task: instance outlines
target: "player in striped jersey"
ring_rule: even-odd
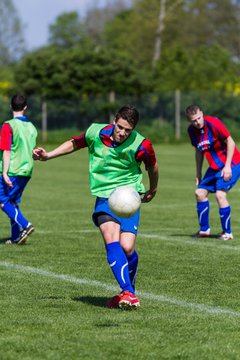
[[[222,240],[229,240],[233,239],[231,227],[231,208],[227,199],[228,192],[237,182],[240,176],[240,154],[231,135],[225,126],[218,118],[210,116],[205,116],[199,106],[195,105],[191,105],[186,108],[186,115],[189,122],[188,132],[192,143],[196,150],[196,182],[197,188],[195,193],[197,204],[197,211],[200,228],[197,237],[209,237],[211,233],[209,221],[209,214],[210,206],[208,196],[209,193],[215,193],[219,208],[219,212],[222,228],[222,233],[219,238]],[[202,168],[204,156],[208,160],[209,167],[202,179]]]

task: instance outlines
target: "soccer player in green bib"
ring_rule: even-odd
[[[23,215],[20,210],[19,205],[21,198],[23,192],[32,175],[33,167],[32,151],[36,145],[37,131],[32,123],[24,114],[27,108],[27,100],[25,96],[21,95],[13,95],[11,102],[11,106],[13,113],[13,117],[11,120],[5,121],[1,129],[0,152],[0,204],[2,211],[6,213],[10,220],[11,226],[11,238],[5,242],[8,244],[23,244],[26,242],[27,238],[34,230],[33,226]]]
[[[86,132],[65,142],[55,149],[49,152],[42,148],[36,148],[33,152],[33,158],[36,160],[46,161],[70,153],[88,146],[89,156],[89,164],[90,186],[92,195],[96,196],[95,208],[93,214],[93,222],[100,229],[105,245],[109,265],[122,291],[107,301],[106,306],[110,308],[137,308],[140,304],[135,292],[135,283],[138,265],[138,255],[135,249],[135,245],[139,220],[140,211],[130,218],[124,219],[113,214],[109,208],[108,203],[108,199],[112,191],[117,187],[125,185],[130,185],[143,195],[142,202],[150,202],[156,194],[158,181],[158,167],[154,150],[150,141],[142,136],[134,129],[139,119],[139,114],[136,108],[127,104],[121,108],[116,114],[115,119],[113,124],[104,124],[94,123],[88,128]],[[142,182],[142,174],[140,166],[143,161],[149,177],[149,189],[146,191]]]

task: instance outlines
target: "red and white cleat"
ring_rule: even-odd
[[[114,309],[119,308],[127,310],[130,309],[135,309],[140,306],[140,303],[135,294],[132,293],[128,291],[123,291],[107,301],[106,306],[109,308]]]
[[[135,294],[132,293],[128,291],[125,291],[121,293],[121,298],[119,302],[119,307],[122,309],[127,309],[125,310],[131,309],[135,309],[140,306],[140,303]]]

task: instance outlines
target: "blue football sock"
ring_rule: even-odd
[[[219,213],[222,227],[223,233],[231,233],[231,208],[229,205],[228,207],[222,208],[219,209]]]
[[[129,256],[127,256],[128,263],[129,273],[130,280],[133,287],[135,290],[135,285],[136,277],[138,266],[138,255],[136,251],[135,251]]]
[[[106,244],[107,258],[108,262],[117,281],[120,287],[123,291],[127,290],[133,293],[135,292],[131,284],[129,273],[128,262],[125,254],[119,242],[112,242],[114,243]]]
[[[7,203],[2,206],[2,210],[7,214],[9,218],[13,220],[20,226],[24,229],[26,228],[29,222],[28,221],[22,214],[20,210],[17,206],[10,204],[12,203]]]
[[[206,201],[202,202],[197,202],[197,209],[198,219],[200,227],[200,231],[205,231],[209,229],[210,228],[209,219],[210,205],[209,201]]]
[[[19,238],[20,234],[20,227],[14,220],[10,219],[11,227],[11,239],[12,241],[16,241]]]

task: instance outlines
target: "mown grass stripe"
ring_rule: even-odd
[[[57,274],[41,269],[8,262],[1,261],[0,266],[3,267],[27,273],[35,274],[46,277],[59,280],[81,285],[83,284],[89,286],[104,289],[108,291],[118,291],[118,287],[98,281],[82,278],[78,278],[68,275],[61,274]],[[163,303],[167,303],[173,305],[208,314],[213,315],[223,315],[227,316],[240,317],[240,312],[229,309],[201,304],[189,302],[182,300],[163,295],[157,295],[143,291],[142,292],[138,292],[139,296],[148,300],[155,301]]]

